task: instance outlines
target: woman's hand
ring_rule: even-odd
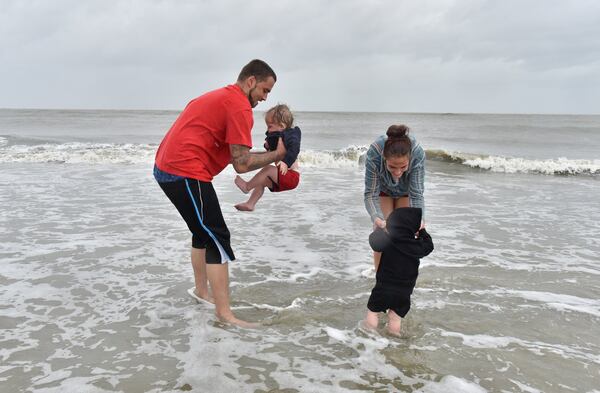
[[[381,229],[385,229],[386,227],[386,221],[378,217],[374,220],[374,229],[381,228]]]
[[[419,236],[420,231],[425,228],[425,223],[422,219],[421,224],[419,229],[415,234],[415,238],[418,238]]]

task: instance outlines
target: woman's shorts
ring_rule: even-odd
[[[206,263],[213,264],[225,263],[234,260],[235,257],[230,245],[230,233],[225,223],[215,191],[211,183],[189,178],[180,178],[176,181],[158,182],[161,188],[182,216],[192,234],[192,247],[198,249],[206,249]]]
[[[273,182],[272,188],[270,188],[270,191],[275,192],[279,192],[284,191],[291,190],[297,187],[299,183],[300,173],[294,170],[289,169],[283,176],[278,169],[277,171],[278,177],[277,182]]]
[[[392,196],[383,191],[380,191],[379,196],[382,197],[390,197],[396,199],[406,197],[408,197],[408,195]]]

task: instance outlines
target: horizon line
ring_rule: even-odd
[[[554,116],[600,116],[600,113],[569,113],[565,112],[561,113],[537,112],[455,112],[407,111],[377,111],[355,110],[294,110],[295,113],[363,113],[386,114],[408,114],[447,115],[531,115]],[[184,109],[147,109],[115,108],[52,108],[30,107],[0,107],[0,110],[45,111],[98,111],[115,112],[119,111],[160,112],[180,112]],[[263,110],[253,109],[253,112],[266,112],[267,109]]]

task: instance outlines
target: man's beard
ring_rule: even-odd
[[[256,88],[252,88],[249,92],[247,96],[252,108],[256,107],[258,103],[259,102],[253,102],[251,95],[251,94],[255,89]]]

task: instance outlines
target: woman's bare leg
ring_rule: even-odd
[[[380,197],[380,201],[381,207],[386,220],[389,215],[395,209],[401,207],[409,207],[409,198],[407,197],[394,198],[390,197]],[[381,253],[377,252],[374,252],[374,265],[375,271],[377,271],[381,257]]]
[[[394,209],[400,208],[403,207],[410,207],[409,197],[401,197],[399,198],[395,198],[394,201]]]
[[[385,197],[381,196],[380,199],[380,203],[382,211],[384,215],[385,220],[393,210],[394,208],[394,199],[390,197]],[[379,264],[381,256],[381,252],[374,252],[373,257],[374,263],[374,267],[375,271],[377,271]]]

